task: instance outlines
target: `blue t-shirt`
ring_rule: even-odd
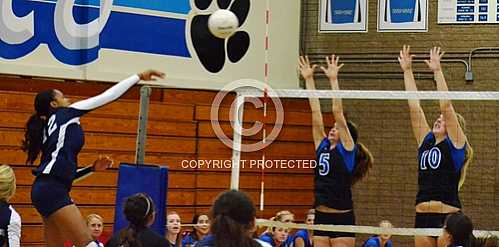
[[[190,245],[192,246],[198,242],[198,240],[194,239],[191,235],[195,233],[191,233],[183,237],[182,242],[182,247],[187,247],[185,246]]]
[[[268,243],[272,246],[276,246],[276,244],[274,241],[271,233],[268,232],[263,234],[258,238],[264,242]],[[293,246],[294,240],[293,236],[289,235],[288,237],[281,246],[282,247],[289,247]]]
[[[81,116],[88,112],[69,107],[59,108],[48,118],[47,124],[43,130],[43,141],[41,149],[41,162],[35,172],[36,176],[43,174],[54,176],[63,181],[66,185],[71,186],[73,180],[76,175],[77,165],[77,156],[84,144],[84,134],[79,121]]]
[[[304,229],[297,231],[294,236],[293,240],[293,244],[296,244],[296,240],[299,238],[303,239],[305,246],[306,247],[312,247],[312,245],[309,236],[308,231]]]
[[[363,247],[392,247],[392,241],[390,240],[387,241],[384,246],[381,246],[381,242],[379,237],[377,236],[373,236],[366,241],[364,243],[362,246]]]
[[[259,237],[259,239],[272,245],[273,246],[275,246],[272,236],[272,234],[268,232],[267,232],[263,234]]]

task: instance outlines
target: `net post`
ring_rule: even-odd
[[[147,135],[147,125],[150,96],[152,91],[151,87],[147,86],[143,86],[140,90],[140,106],[138,124],[137,136],[136,145],[136,151],[135,164],[144,164],[145,156],[145,147]]]
[[[234,124],[233,139],[232,155],[231,178],[230,189],[235,190],[239,190],[240,165],[241,148],[242,140],[242,127],[244,106],[245,96],[238,92],[235,99],[236,103],[235,105],[236,109],[235,109],[233,118],[235,122]]]

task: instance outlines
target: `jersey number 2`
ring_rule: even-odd
[[[319,175],[324,176],[328,174],[330,169],[329,161],[330,159],[330,153],[321,153],[319,159]]]
[[[54,113],[49,119],[47,126],[48,124],[48,136],[49,136],[57,129],[57,125],[55,121],[56,120],[56,116]]]

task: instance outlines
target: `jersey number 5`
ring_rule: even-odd
[[[330,169],[329,161],[330,157],[330,153],[321,153],[319,159],[319,175],[324,176],[328,174]]]

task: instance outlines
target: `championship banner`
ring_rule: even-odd
[[[319,32],[329,33],[330,32],[367,32],[368,9],[367,0],[320,0],[319,27]]]
[[[228,83],[243,78],[247,78],[264,81],[267,66],[270,85],[274,88],[298,88],[298,77],[296,73],[296,59],[288,59],[299,55],[300,0],[271,0],[269,7],[266,0],[231,0],[225,1],[205,0],[3,0],[0,3],[0,73],[81,80],[116,81],[123,79],[132,74],[149,68],[163,71],[168,75],[165,84],[181,88],[219,89]],[[220,9],[228,9],[238,17],[239,26],[233,35],[224,39],[213,36],[208,29],[208,19],[212,13]],[[266,42],[266,17],[270,18],[268,42]],[[268,43],[268,60],[264,53]],[[285,5],[287,11],[280,11]],[[265,66],[266,59],[270,63]]]
[[[428,4],[428,0],[378,0],[378,32],[428,32],[428,13],[427,8]]]

